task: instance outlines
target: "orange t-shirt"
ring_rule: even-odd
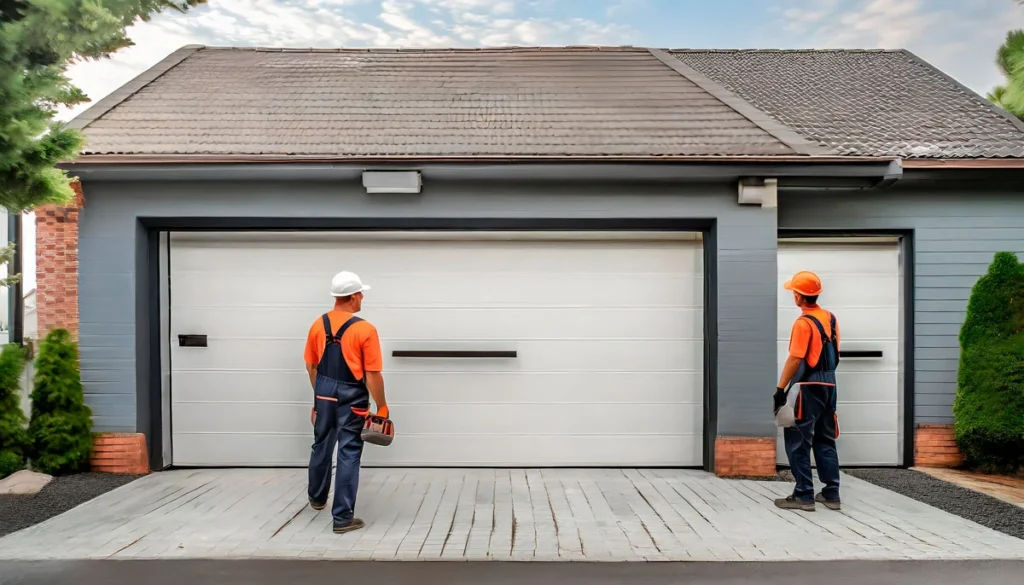
[[[365,320],[352,324],[340,339],[343,356],[352,373],[357,380],[363,380],[365,372],[380,372],[383,368],[383,361],[377,329]],[[322,318],[317,318],[309,330],[304,355],[305,362],[310,365],[319,365],[325,345],[326,338]],[[354,315],[348,312],[333,310],[328,313],[331,325],[335,332]]]
[[[808,365],[812,367],[817,365],[822,349],[822,342],[815,325],[807,319],[801,317],[796,320],[792,328],[789,349],[790,356],[800,359],[806,358]],[[822,325],[826,335],[831,335],[830,326],[830,316],[828,312],[816,305],[802,310],[803,314],[815,317]],[[839,350],[839,325],[837,319],[836,328],[836,350]]]

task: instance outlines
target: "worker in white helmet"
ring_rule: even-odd
[[[370,396],[377,407],[377,416],[388,418],[382,371],[383,360],[377,330],[373,325],[355,315],[360,311],[364,292],[370,289],[355,273],[339,272],[332,280],[330,292],[334,299],[334,309],[318,318],[310,328],[304,354],[307,372],[314,391],[314,405],[311,412],[314,436],[309,465],[308,499],[314,510],[322,510],[326,505],[331,483],[331,458],[336,444],[338,448],[332,511],[334,533],[344,533],[361,528],[365,523],[354,515],[363,445],[361,434],[369,409]]]

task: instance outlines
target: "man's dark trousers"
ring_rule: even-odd
[[[318,505],[326,502],[330,490],[332,457],[335,445],[338,446],[332,516],[336,525],[345,525],[353,519],[364,443],[360,435],[366,418],[353,412],[351,408],[368,409],[368,393],[364,387],[324,377],[318,375],[316,383],[314,438],[309,468],[309,499]]]
[[[825,485],[821,492],[827,500],[837,500],[839,496],[839,465],[836,447],[836,387],[806,383],[799,386],[801,394],[797,421],[793,427],[784,428],[785,447],[796,485],[793,495],[799,500],[814,501],[814,491],[810,455],[813,451],[819,479]],[[798,391],[796,386],[790,391]]]

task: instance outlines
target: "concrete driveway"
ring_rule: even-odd
[[[776,509],[771,501],[792,489],[789,483],[724,480],[696,470],[488,470],[364,469],[357,512],[368,524],[364,529],[345,535],[332,534],[329,511],[314,512],[306,503],[306,471],[301,469],[235,470],[185,470],[156,473],[108,493],[44,523],[0,539],[0,559],[45,559],[292,558],[370,560],[457,560],[618,561],[663,560],[746,561],[787,560],[1023,559],[1024,542],[844,474],[844,511],[791,512]]]

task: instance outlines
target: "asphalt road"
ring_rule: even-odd
[[[146,561],[0,562],[0,584],[123,585],[205,585],[308,583],[367,582],[395,585],[427,585],[438,583],[449,585],[548,585],[604,585],[640,583],[644,585],[701,584],[729,585],[734,584],[781,585],[809,584],[850,585],[890,584],[908,585],[1021,584],[1024,562],[1000,561],[962,562],[892,562],[846,561],[755,563],[562,563],[382,562],[275,561],[271,560],[209,561]]]

